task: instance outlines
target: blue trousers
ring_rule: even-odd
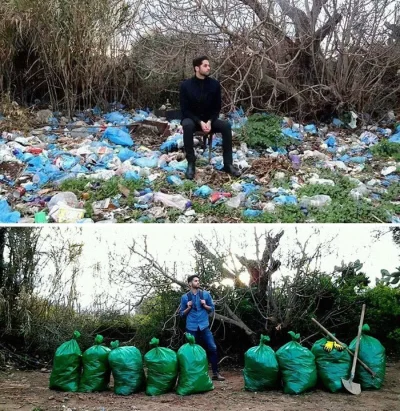
[[[186,332],[193,335],[197,344],[201,345],[206,351],[208,355],[211,365],[213,374],[218,374],[218,359],[217,348],[214,339],[213,335],[208,327],[203,330],[199,330],[199,329],[195,331],[191,330],[186,330]]]

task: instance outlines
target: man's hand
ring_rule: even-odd
[[[206,305],[206,301],[203,299],[204,300],[200,300],[200,302],[202,306]]]
[[[190,300],[187,304],[188,309],[189,308],[193,308],[192,307],[193,302],[191,301]]]
[[[209,121],[206,123],[202,121],[201,120],[200,124],[203,132],[205,133],[209,133],[211,130],[211,121]]]

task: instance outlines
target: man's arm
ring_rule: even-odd
[[[189,100],[188,93],[184,85],[184,83],[183,82],[180,86],[180,104],[182,115],[182,119],[187,118],[189,118],[193,120],[195,124],[196,124],[200,125],[201,121],[200,118],[190,111],[189,106]]]
[[[187,315],[191,309],[192,307],[192,302],[188,302],[187,296],[185,295],[183,295],[181,299],[180,310],[180,316],[183,317]]]
[[[210,118],[211,123],[212,123],[219,118],[219,115],[221,110],[222,100],[221,91],[221,87],[219,82],[217,82],[217,87],[215,100],[213,102],[211,116],[211,120]]]

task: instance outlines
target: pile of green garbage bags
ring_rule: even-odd
[[[322,338],[315,342],[310,350],[300,344],[300,335],[290,331],[291,340],[276,351],[267,345],[270,340],[268,336],[261,335],[260,344],[251,348],[245,353],[244,360],[245,364],[243,372],[245,390],[256,392],[276,389],[281,385],[285,394],[300,394],[314,388],[319,381],[324,388],[333,393],[343,390],[342,379],[348,380],[350,376],[352,363],[352,357],[346,349],[348,348],[326,338]],[[357,362],[355,381],[360,384],[362,389],[380,389],[384,381],[386,365],[386,358],[385,349],[377,339],[369,335],[370,328],[366,323],[362,329],[359,352],[359,358],[376,373],[374,377]],[[349,344],[349,349],[354,353],[356,342],[356,338]]]
[[[48,388],[68,392],[99,392],[108,390],[112,373],[114,381],[114,393],[118,395],[128,395],[142,391],[151,396],[161,395],[176,389],[177,395],[187,395],[214,390],[212,382],[208,374],[208,361],[206,352],[202,347],[196,344],[193,335],[186,334],[187,343],[182,346],[177,353],[169,348],[159,347],[159,339],[153,338],[150,342],[151,349],[145,354],[144,359],[139,349],[133,346],[119,346],[119,341],[111,341],[111,349],[103,345],[103,336],[97,334],[93,346],[82,353],[77,341],[80,336],[79,332],[75,331],[72,339],[63,343],[56,351],[54,358],[52,371]],[[143,368],[147,368],[147,378]]]

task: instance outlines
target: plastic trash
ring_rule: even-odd
[[[179,209],[183,211],[191,206],[191,202],[180,194],[172,195],[166,194],[159,192],[158,192],[154,194],[154,202],[160,202],[164,204],[164,206],[171,207]]]
[[[310,179],[309,179],[308,183],[312,185],[322,185],[331,186],[335,186],[335,182],[333,180],[327,179],[321,179],[315,176]]]
[[[326,338],[322,338],[314,343],[311,352],[314,354],[316,363],[318,376],[326,389],[333,393],[343,390],[343,386],[341,380],[342,378],[347,380],[350,376],[352,362],[352,358],[348,352],[343,347],[338,350],[335,344],[332,350],[328,352],[324,349],[325,345],[329,340]]]
[[[400,132],[397,132],[397,133],[391,136],[388,141],[391,142],[396,143],[400,143]]]
[[[112,112],[104,115],[104,117],[107,121],[111,123],[118,124],[122,122],[124,122],[125,118],[120,112]]]
[[[215,193],[211,194],[210,201],[212,204],[225,200],[227,198],[233,197],[232,196],[232,194],[228,192],[213,192]]]
[[[154,168],[158,167],[158,158],[156,157],[140,157],[142,158],[137,158],[133,160],[133,163],[138,166],[141,167]]]
[[[317,134],[318,132],[316,126],[313,124],[309,124],[311,125],[307,125],[304,127],[304,131],[311,134]]]
[[[259,190],[260,188],[260,186],[253,183],[242,183],[242,189],[246,195],[246,196],[254,192]]]
[[[129,133],[126,132],[118,128],[114,127],[108,127],[103,134],[103,138],[107,138],[108,139],[115,144],[123,146],[132,146],[135,144],[134,143]]]
[[[167,177],[167,182],[172,185],[178,186],[182,186],[184,183],[179,176],[173,175]]]
[[[20,220],[21,214],[17,211],[12,211],[12,210],[7,201],[3,199],[4,200],[0,200],[0,223],[16,223]]]
[[[243,217],[250,218],[254,218],[259,217],[262,213],[262,211],[261,210],[257,210],[247,209],[243,211]]]
[[[147,368],[147,375],[146,394],[150,396],[155,396],[164,394],[172,390],[175,386],[178,374],[178,360],[175,351],[165,347],[159,347],[159,340],[156,338],[152,338],[149,345],[153,348],[144,355],[144,362]]]
[[[362,328],[362,334],[360,339],[359,352],[359,358],[370,368],[377,374],[374,379],[361,365],[357,363],[356,370],[356,381],[358,381],[363,389],[375,389],[379,390],[382,386],[384,382],[386,369],[386,354],[384,346],[375,338],[369,335],[370,331],[370,328],[368,324],[364,324]],[[349,344],[349,349],[354,352],[356,344],[356,338]]]
[[[95,345],[87,349],[82,355],[83,371],[79,387],[79,392],[98,392],[107,390],[110,379],[111,370],[108,361],[108,357],[111,350],[107,347],[101,345],[103,341],[103,336],[97,335],[95,339]]]
[[[397,168],[396,166],[390,166],[386,167],[381,170],[381,174],[384,176],[386,176],[395,172],[396,172]]]
[[[282,128],[282,133],[286,136],[292,138],[296,140],[303,140],[303,135],[298,131],[296,131],[289,127],[284,127],[286,128]]]
[[[285,394],[299,394],[311,389],[316,385],[317,379],[317,372],[314,354],[308,349],[299,344],[300,335],[290,331],[289,334],[291,336],[292,340],[280,348],[276,353],[276,355],[282,375],[283,385],[283,390]]]
[[[332,122],[332,124],[336,127],[342,127],[344,124],[340,119],[334,118]]]
[[[332,147],[336,147],[337,143],[336,138],[336,136],[332,134],[328,134],[327,137],[328,137],[325,141],[324,143],[329,147],[334,148]]]
[[[137,347],[129,346],[119,347],[119,340],[111,342],[111,352],[109,353],[108,360],[114,379],[114,393],[118,395],[129,395],[138,392],[144,388],[145,380],[145,376],[143,368],[143,362],[141,353]]]
[[[135,157],[136,157],[136,153],[133,151],[127,148],[123,148],[119,151],[118,156],[118,158],[123,162],[130,159],[130,158]]]
[[[199,345],[195,344],[195,337],[186,332],[186,337],[187,343],[181,346],[177,354],[179,369],[179,378],[176,393],[181,396],[210,391],[214,389],[213,384],[208,374],[208,361],[206,351]]]
[[[245,193],[239,193],[239,194],[229,199],[225,203],[227,207],[235,208],[239,208],[241,204],[245,201],[246,196]]]
[[[364,131],[359,137],[361,142],[367,145],[374,145],[378,143],[378,136],[373,133],[369,131]]]
[[[277,386],[279,374],[279,365],[275,353],[272,348],[266,344],[271,340],[268,336],[261,335],[259,345],[251,348],[246,352],[244,361],[245,363],[243,372],[244,378],[244,386],[246,390],[256,392],[263,391],[276,388]]]
[[[206,198],[210,196],[213,191],[209,186],[205,185],[203,185],[194,191],[193,195],[197,197],[199,197]]]
[[[66,392],[76,392],[78,391],[82,362],[82,353],[77,341],[80,336],[79,331],[74,331],[73,338],[70,340],[65,342],[58,347],[55,353],[54,357],[52,370],[49,382],[49,388]]]
[[[77,207],[79,203],[77,198],[75,194],[72,192],[60,192],[52,197],[50,201],[48,203],[48,209],[50,210],[56,205],[60,203],[65,204],[71,207]]]
[[[34,218],[34,222],[37,223],[47,223],[47,216],[45,212],[43,211],[35,213]]]
[[[292,162],[292,167],[296,170],[300,169],[301,165],[301,159],[299,155],[291,155],[290,158]]]
[[[297,204],[297,200],[296,196],[292,195],[279,195],[273,199],[273,202],[278,205],[295,205]]]
[[[332,201],[331,197],[327,195],[316,195],[311,197],[305,196],[300,198],[299,203],[300,207],[306,207],[304,208],[312,207],[321,208],[326,206],[330,204]]]
[[[360,184],[359,186],[355,188],[350,191],[349,196],[350,197],[355,200],[358,200],[368,195],[369,194],[369,190],[367,186],[363,184]]]

